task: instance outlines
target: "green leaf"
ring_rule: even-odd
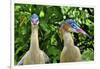
[[[45,15],[44,11],[42,10],[41,10],[39,15],[40,17],[44,17]]]
[[[82,55],[83,60],[88,60],[86,61],[93,60],[94,60],[94,54],[93,49],[86,48],[88,49],[86,51],[85,49]]]

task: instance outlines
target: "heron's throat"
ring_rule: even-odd
[[[31,39],[30,46],[31,44],[30,49],[30,50],[35,51],[35,52],[39,50],[40,50],[39,46],[38,33],[38,26],[34,26],[34,28],[32,25],[32,28]]]
[[[70,47],[74,46],[74,42],[72,36],[70,32],[64,32],[63,39],[64,37],[64,47],[68,48],[72,48]]]

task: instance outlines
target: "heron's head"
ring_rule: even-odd
[[[90,37],[85,31],[80,28],[76,22],[77,21],[75,21],[71,19],[67,19],[67,21],[66,19],[62,25],[61,25],[60,29],[62,33],[60,34],[63,34],[65,32],[70,32],[81,33],[88,36],[90,39]]]
[[[81,33],[85,35],[88,34],[77,25],[76,21],[75,21],[71,19],[67,19],[69,20],[65,20],[63,24],[61,25],[60,29],[61,29],[65,32],[70,32]]]
[[[37,14],[33,14],[31,17],[31,21],[32,25],[38,25],[39,23],[39,18]]]

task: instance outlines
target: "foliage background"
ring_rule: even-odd
[[[13,63],[17,64],[18,62],[28,50],[30,46],[30,42],[31,28],[30,18],[33,13],[37,13],[35,14],[39,15],[40,20],[39,29],[39,43],[40,47],[50,58],[50,63],[59,63],[59,59],[61,51],[62,51],[63,45],[63,41],[60,40],[59,32],[59,28],[61,24],[61,21],[65,20],[70,18],[76,20],[83,30],[87,32],[92,38],[93,39],[90,39],[86,36],[83,35],[79,33],[73,33],[75,45],[79,47],[82,55],[83,60],[87,61],[94,60],[94,8],[78,7],[61,6],[50,6],[40,5],[24,4],[15,4],[14,9],[15,16],[14,14],[15,20],[14,26],[15,32],[14,30],[15,36],[15,43],[14,41],[15,47],[14,46],[15,51],[15,55],[14,53],[15,60],[14,58],[15,62]]]

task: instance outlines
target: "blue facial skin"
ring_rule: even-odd
[[[76,21],[72,20],[73,19],[69,19],[64,22],[67,24],[69,24],[73,29],[75,33],[76,30],[76,32],[80,32],[84,34],[85,35],[86,35],[91,39],[93,38],[90,36],[77,25]],[[78,31],[78,30],[79,30],[80,31]]]
[[[73,19],[69,19],[64,22],[67,23],[74,29],[79,29],[78,25],[77,25],[76,21],[72,20]]]
[[[34,14],[31,16],[31,21],[33,25],[35,25],[39,23],[39,19],[38,15]]]

